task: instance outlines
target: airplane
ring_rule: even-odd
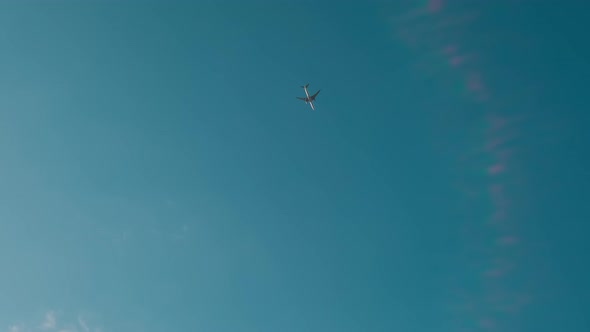
[[[301,88],[303,88],[305,92],[306,96],[305,98],[299,97],[295,97],[306,102],[307,103],[309,103],[313,111],[315,108],[313,102],[314,102],[316,97],[320,91],[319,89],[314,95],[310,96],[307,89],[309,85],[309,83],[304,86],[301,86]]]

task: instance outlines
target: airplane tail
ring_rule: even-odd
[[[301,88],[307,88],[309,85],[309,83],[304,86],[301,86]]]

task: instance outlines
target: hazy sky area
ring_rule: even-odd
[[[590,331],[590,226],[589,89],[590,77],[589,14],[582,1],[470,1],[464,0],[382,1],[154,1],[124,0],[64,1],[0,0],[0,332],[150,332],[173,331],[234,332],[349,332]],[[321,89],[313,111],[299,99],[307,82],[311,93]]]

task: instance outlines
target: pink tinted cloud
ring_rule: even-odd
[[[501,197],[503,193],[503,186],[500,184],[492,184],[489,189],[494,199],[496,199],[501,198]]]
[[[501,221],[506,219],[507,217],[507,211],[504,209],[499,209],[494,212],[492,216],[492,223],[496,223],[501,222]]]
[[[506,235],[507,236],[503,236],[498,239],[498,244],[502,246],[509,246],[517,244],[519,241],[518,237],[514,236]]]
[[[508,119],[504,117],[501,117],[496,115],[492,115],[488,118],[490,123],[491,123],[492,131],[495,131],[500,129],[504,127],[508,124]]]
[[[505,140],[501,137],[495,137],[488,141],[486,145],[485,150],[489,152],[493,151],[494,149],[504,143]]]
[[[500,174],[505,171],[505,165],[500,163],[496,163],[488,168],[488,173],[491,175],[496,175]]]
[[[499,158],[503,160],[505,160],[512,156],[514,152],[514,149],[504,149],[502,150],[496,152],[496,153]]]
[[[491,152],[495,148],[503,144],[504,144],[510,140],[510,137],[506,136],[501,136],[503,137],[495,137],[490,140],[486,145],[486,150]]]
[[[457,49],[458,48],[454,45],[448,45],[443,49],[443,53],[447,55],[452,55],[456,53]]]
[[[528,119],[526,115],[513,116],[509,117],[504,116],[500,116],[496,114],[492,114],[487,117],[487,119],[490,125],[489,132],[492,133],[505,129],[509,128]],[[501,106],[501,108],[508,108],[508,106]]]
[[[490,269],[485,272],[485,274],[487,277],[494,278],[499,278],[505,275],[506,271],[502,269],[496,268],[494,269]]]
[[[505,145],[514,141],[519,138],[519,134],[514,130],[511,130],[501,134],[497,132],[489,132],[490,138],[487,143],[485,149],[491,152],[495,148]]]
[[[494,184],[490,186],[489,191],[491,198],[492,201],[496,207],[496,211],[501,211],[507,209],[509,205],[509,201],[507,200],[505,195],[503,186],[499,184]]]
[[[501,264],[497,264],[498,266],[487,269],[484,273],[485,276],[491,278],[500,278],[504,276],[508,273],[511,268],[512,267],[505,263]]]
[[[434,31],[440,31],[454,29],[463,29],[467,27],[469,23],[473,22],[478,17],[478,13],[467,13],[463,15],[451,17],[445,20],[440,21],[434,25]]]
[[[491,318],[487,318],[487,317],[479,320],[479,326],[483,329],[490,330],[494,329],[496,325],[493,319]]]
[[[484,276],[491,278],[500,278],[506,275],[509,271],[513,269],[513,264],[507,261],[501,260],[497,260],[492,264],[495,265],[491,267],[484,272]]]
[[[508,214],[509,203],[504,194],[502,185],[498,184],[495,184],[490,186],[489,190],[490,192],[491,199],[495,207],[494,213],[491,217],[491,222],[496,223],[500,222],[506,218]]]
[[[485,102],[489,100],[490,98],[489,94],[485,93],[486,92],[481,92],[475,96],[475,99],[479,102]]]
[[[499,307],[500,310],[507,313],[516,314],[520,312],[523,308],[532,302],[531,300],[531,296],[528,294],[519,294],[521,295],[516,295],[507,303],[506,303]]]
[[[450,58],[449,63],[454,67],[458,67],[464,63],[467,58],[466,56],[454,56]]]
[[[501,195],[504,188],[501,184],[494,184],[490,186],[490,191],[494,196],[499,195]]]
[[[475,92],[479,92],[484,90],[484,86],[480,76],[476,73],[471,73],[467,79],[467,85],[469,90]]]
[[[435,13],[440,11],[442,9],[443,5],[443,1],[441,0],[430,0],[428,4],[428,8],[431,13]]]
[[[472,73],[466,78],[467,89],[473,93],[474,97],[477,101],[482,102],[489,100],[489,96],[490,94],[483,82],[483,81],[478,73]]]

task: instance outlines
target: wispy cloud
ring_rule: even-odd
[[[20,324],[16,324],[10,325],[6,331],[9,332],[40,332],[45,331],[68,332],[101,332],[102,330],[89,324],[82,316],[78,316],[76,321],[62,321],[62,319],[58,319],[58,315],[52,310],[45,313],[41,324],[36,325]]]
[[[41,328],[44,330],[51,330],[56,328],[57,321],[56,318],[55,313],[52,311],[50,311],[45,314],[45,318],[42,324],[41,323]]]
[[[88,326],[84,320],[79,315],[78,320],[78,322],[80,326],[84,332],[90,332],[90,330]]]

